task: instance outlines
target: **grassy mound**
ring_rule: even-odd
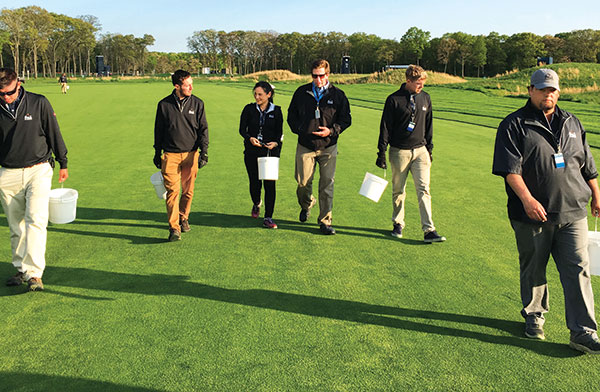
[[[299,75],[287,70],[271,70],[269,71],[262,71],[248,74],[243,77],[245,79],[250,79],[258,81],[265,81],[269,82],[278,81],[294,81],[306,79],[308,77]]]
[[[543,66],[555,70],[558,74],[560,78],[561,94],[561,99],[579,102],[590,103],[600,103],[600,99],[598,82],[600,81],[600,64],[590,63],[562,63]],[[526,96],[531,74],[537,69],[543,67],[533,67],[527,69],[505,73],[492,78],[471,80],[461,85],[452,86],[458,88],[479,91],[491,95],[507,96],[505,95]]]
[[[336,81],[341,84],[356,84],[379,83],[399,85],[405,82],[405,70],[401,69],[391,70],[383,72],[376,72],[369,75],[347,75],[347,78]],[[427,85],[437,85],[459,83],[466,83],[465,79],[447,74],[431,71],[427,71],[428,78],[427,81]]]

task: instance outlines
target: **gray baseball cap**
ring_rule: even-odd
[[[554,70],[550,69],[537,69],[531,76],[531,84],[537,89],[542,89],[547,87],[551,87],[556,89],[556,90],[560,91],[559,84],[559,76]]]

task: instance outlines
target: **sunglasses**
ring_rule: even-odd
[[[327,74],[312,74],[312,78],[323,78],[327,76]]]
[[[4,92],[0,92],[0,96],[4,97],[5,96],[9,96],[13,95],[17,92],[18,88],[18,82],[16,86],[12,91]]]

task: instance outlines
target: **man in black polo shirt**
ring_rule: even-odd
[[[547,263],[551,254],[559,272],[565,298],[566,320],[570,333],[570,347],[586,353],[600,354],[600,343],[598,339],[587,247],[588,224],[586,206],[591,197],[591,212],[596,217],[600,215],[600,193],[597,180],[598,173],[586,137],[585,131],[577,118],[557,106],[559,95],[559,77],[552,69],[539,69],[532,74],[528,90],[530,98],[524,107],[506,117],[499,125],[496,137],[492,173],[504,177],[508,201],[508,214],[515,234],[520,263],[521,313],[525,320],[525,336],[534,339],[544,339],[544,313],[548,312],[548,290],[546,276]]]
[[[159,102],[155,119],[154,140],[155,155],[153,161],[157,168],[161,169],[167,194],[166,204],[169,224],[169,241],[176,241],[181,239],[181,232],[191,231],[188,220],[194,191],[194,185],[198,170],[208,163],[207,151],[209,142],[208,130],[203,101],[192,94],[193,86],[193,81],[189,72],[182,70],[177,70],[172,76],[173,92]],[[179,197],[181,187],[181,199]]]
[[[5,283],[9,286],[17,286],[27,282],[30,291],[43,290],[42,276],[45,268],[45,252],[46,246],[49,196],[54,166],[53,153],[60,165],[59,182],[64,182],[68,177],[66,149],[53,109],[48,101],[44,96],[25,91],[14,70],[0,67],[0,200],[6,215],[11,235],[12,261],[18,272]]]
[[[398,238],[402,237],[402,231],[405,225],[404,216],[406,180],[410,171],[412,175],[417,193],[422,229],[424,233],[424,241],[428,243],[445,241],[445,237],[438,235],[433,222],[430,189],[430,173],[433,145],[432,107],[429,95],[422,90],[427,78],[427,74],[421,66],[411,65],[406,69],[406,83],[402,84],[400,89],[389,96],[386,100],[381,120],[376,166],[387,169],[386,156],[387,145],[390,145],[389,159],[392,166],[393,206],[393,228],[391,235]]]

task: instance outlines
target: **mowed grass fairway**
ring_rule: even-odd
[[[305,224],[299,223],[293,173],[296,139],[286,124],[274,219],[280,229],[267,230],[249,216],[251,206],[238,126],[242,106],[252,101],[251,85],[196,81],[194,93],[205,101],[210,133],[209,164],[199,172],[190,221],[193,230],[177,243],[169,243],[164,202],[156,198],[149,176],[156,171],[152,163],[153,126],[157,102],[172,91],[171,83],[73,83],[67,96],[60,95],[58,83],[27,82],[27,89],[47,95],[55,109],[69,150],[69,178],[64,186],[79,190],[77,220],[69,225],[49,225],[44,293],[27,293],[25,288],[0,287],[0,391],[218,391],[525,390],[597,390],[599,358],[580,355],[568,347],[569,332],[565,326],[563,296],[555,266],[549,263],[550,311],[547,315],[545,342],[523,338],[516,246],[506,213],[503,181],[490,172],[496,121],[484,115],[501,117],[525,103],[524,99],[487,97],[474,92],[428,87],[435,107],[449,109],[435,113],[432,188],[434,220],[439,232],[449,239],[443,244],[424,245],[413,182],[407,185],[407,226],[402,240],[391,237],[391,185],[377,204],[357,194],[366,171],[384,175],[374,164],[383,99],[398,87],[381,85],[342,86],[352,101],[353,125],[340,136],[333,215],[337,236],[318,235],[317,208]],[[12,275],[8,227],[2,214],[0,229],[0,278]],[[274,100],[286,111],[295,85],[282,83]],[[572,112],[586,111],[593,120],[598,106],[565,103]],[[485,126],[477,125],[477,113],[461,116],[460,109],[482,110]],[[597,305],[600,300],[600,277],[593,277]],[[583,121],[587,127],[599,132],[597,123]]]

